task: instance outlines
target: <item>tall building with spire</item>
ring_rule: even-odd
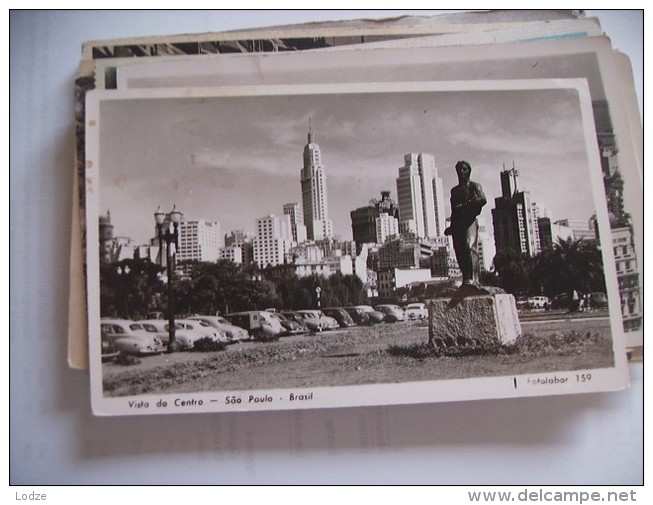
[[[326,173],[322,164],[320,147],[315,141],[312,127],[309,122],[308,141],[304,148],[303,155],[303,167],[301,171],[302,205],[308,240],[318,240],[333,237],[333,227],[332,222],[329,218],[326,177]]]
[[[107,210],[106,216],[99,216],[99,230],[100,264],[107,264],[115,260],[112,256],[112,249],[114,246],[113,226],[111,222],[110,210]]]
[[[435,238],[444,235],[445,221],[444,192],[442,179],[438,175],[433,155],[424,153],[412,153],[404,155],[404,166],[399,168],[399,175],[396,180],[400,220],[399,225],[401,233],[412,233],[421,238]]]

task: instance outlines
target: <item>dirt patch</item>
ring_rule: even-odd
[[[197,353],[180,353],[144,358],[141,363],[129,367],[112,364],[104,365],[104,391],[109,397],[139,394],[305,387],[335,386],[511,375],[552,371],[587,369],[612,366],[613,362],[608,323],[600,321],[582,322],[572,337],[553,328],[532,329],[520,348],[506,353],[453,356],[388,352],[392,349],[407,349],[423,347],[429,338],[426,325],[417,323],[399,323],[367,328],[362,327],[312,336],[287,337],[276,342],[236,344],[221,352]]]

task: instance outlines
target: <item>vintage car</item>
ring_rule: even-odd
[[[188,350],[194,348],[194,342],[206,336],[204,332],[199,332],[191,328],[183,327],[185,326],[175,319],[175,341],[181,350]],[[167,347],[169,340],[169,324],[168,320],[162,319],[151,319],[139,321],[146,330],[157,335]]]
[[[385,314],[386,318],[386,322],[392,323],[406,320],[405,313],[403,309],[397,305],[387,304],[382,304],[375,307],[376,310]]]
[[[426,318],[428,313],[425,303],[421,303],[411,303],[405,306],[405,315],[406,319],[411,320],[422,320]]]
[[[377,324],[382,323],[386,321],[386,317],[384,313],[374,309],[372,306],[366,305],[360,305],[355,307],[355,308],[363,310],[368,316],[372,324]]]
[[[100,322],[101,334],[112,343],[113,347],[120,352],[126,354],[141,355],[158,354],[164,352],[166,349],[160,337],[146,330],[140,322],[122,319],[102,318]]]
[[[304,326],[294,320],[289,319],[282,314],[281,313],[273,312],[266,310],[268,312],[272,315],[272,318],[278,320],[283,328],[282,336],[286,336],[302,334],[307,333],[308,329]]]
[[[175,319],[176,324],[181,326],[185,330],[193,333],[197,336],[195,340],[202,338],[208,338],[215,342],[227,343],[227,338],[223,333],[206,322],[198,320],[182,319]]]
[[[323,322],[324,324],[322,327],[323,330],[327,330],[336,329],[340,327],[337,321],[333,318],[325,315],[321,310],[315,309],[307,309],[305,310],[298,310],[297,312],[305,319],[308,325],[310,320],[317,320]]]
[[[543,296],[532,296],[527,299],[528,307],[534,309],[545,309],[549,308],[551,304],[551,300],[547,297]]]
[[[316,332],[320,332],[327,329],[327,325],[324,321],[317,319],[306,319],[303,315],[298,312],[292,311],[285,311],[280,313],[289,320],[293,321],[303,327],[306,331],[315,333]]]
[[[271,340],[278,339],[284,330],[279,320],[274,318],[271,312],[257,311],[248,311],[226,314],[225,318],[233,324],[246,330],[255,340]]]
[[[250,340],[250,334],[244,329],[231,323],[225,318],[221,316],[211,316],[196,315],[188,317],[189,320],[195,320],[202,321],[219,330],[226,338],[226,343],[234,343],[236,342]]]
[[[369,325],[373,324],[367,312],[360,308],[356,307],[344,307],[344,309],[350,316],[355,323],[362,326]]]
[[[352,318],[347,311],[343,308],[333,307],[323,308],[322,311],[325,315],[332,318],[336,320],[341,328],[346,328],[354,326],[357,324]]]
[[[561,309],[568,310],[570,306],[570,299],[568,293],[562,293],[553,297],[551,301],[551,309]]]
[[[105,332],[105,328],[101,328],[101,360],[103,363],[113,361],[121,353],[118,349],[111,338],[109,338]]]
[[[589,297],[589,305],[587,308],[599,309],[603,308],[607,308],[608,304],[608,301],[606,293],[600,292],[592,292]]]

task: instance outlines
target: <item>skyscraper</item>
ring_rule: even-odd
[[[356,243],[357,252],[361,251],[363,244],[383,243],[388,236],[394,234],[398,234],[398,226],[399,210],[397,206],[390,196],[390,191],[381,191],[381,200],[372,199],[368,206],[358,208],[350,212],[353,238]],[[382,218],[382,228],[380,233],[378,219]]]
[[[293,240],[298,244],[306,241],[307,237],[307,231],[304,222],[303,214],[300,205],[297,203],[288,203],[283,205],[283,209],[284,215],[288,215],[290,219],[292,236]]]
[[[423,153],[411,153],[404,156],[404,166],[399,168],[399,175],[397,179],[397,187],[400,221],[400,232],[405,233],[410,232],[421,238],[434,238],[443,235],[445,226],[444,193],[442,180],[438,175],[433,155]]]
[[[304,148],[303,155],[303,167],[301,171],[302,205],[308,240],[319,240],[325,238],[329,238],[333,235],[332,222],[329,218],[326,179],[326,174],[321,159],[321,153],[319,145],[315,142],[312,127],[309,126],[308,141]]]
[[[216,261],[220,258],[221,238],[219,222],[215,221],[212,222],[204,220],[186,220],[183,216],[179,224],[179,249],[177,252],[177,261],[197,260],[198,261]]]
[[[284,264],[285,260],[285,256],[291,248],[293,242],[290,227],[290,219],[288,215],[281,217],[273,215],[269,215],[256,220],[256,236],[254,240],[254,261],[262,268]]]
[[[519,254],[526,254],[532,257],[541,250],[538,223],[539,212],[536,204],[532,202],[528,191],[518,191],[517,184],[518,171],[514,167],[510,169],[504,169],[500,176],[501,180],[502,196],[495,199],[495,207],[492,211],[495,241],[497,253],[502,251],[511,250]]]
[[[107,210],[106,216],[99,216],[99,231],[100,253],[100,264],[107,264],[115,260],[112,256],[112,250],[114,243],[113,231],[114,227],[111,223],[111,218],[110,211]]]

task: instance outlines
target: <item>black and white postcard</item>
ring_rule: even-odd
[[[587,79],[528,79],[520,80],[324,84],[91,91],[86,98],[86,200],[89,338],[93,409],[97,415],[117,415],[339,407],[433,402],[606,391],[627,388],[628,380],[615,263],[610,225],[592,101]]]

